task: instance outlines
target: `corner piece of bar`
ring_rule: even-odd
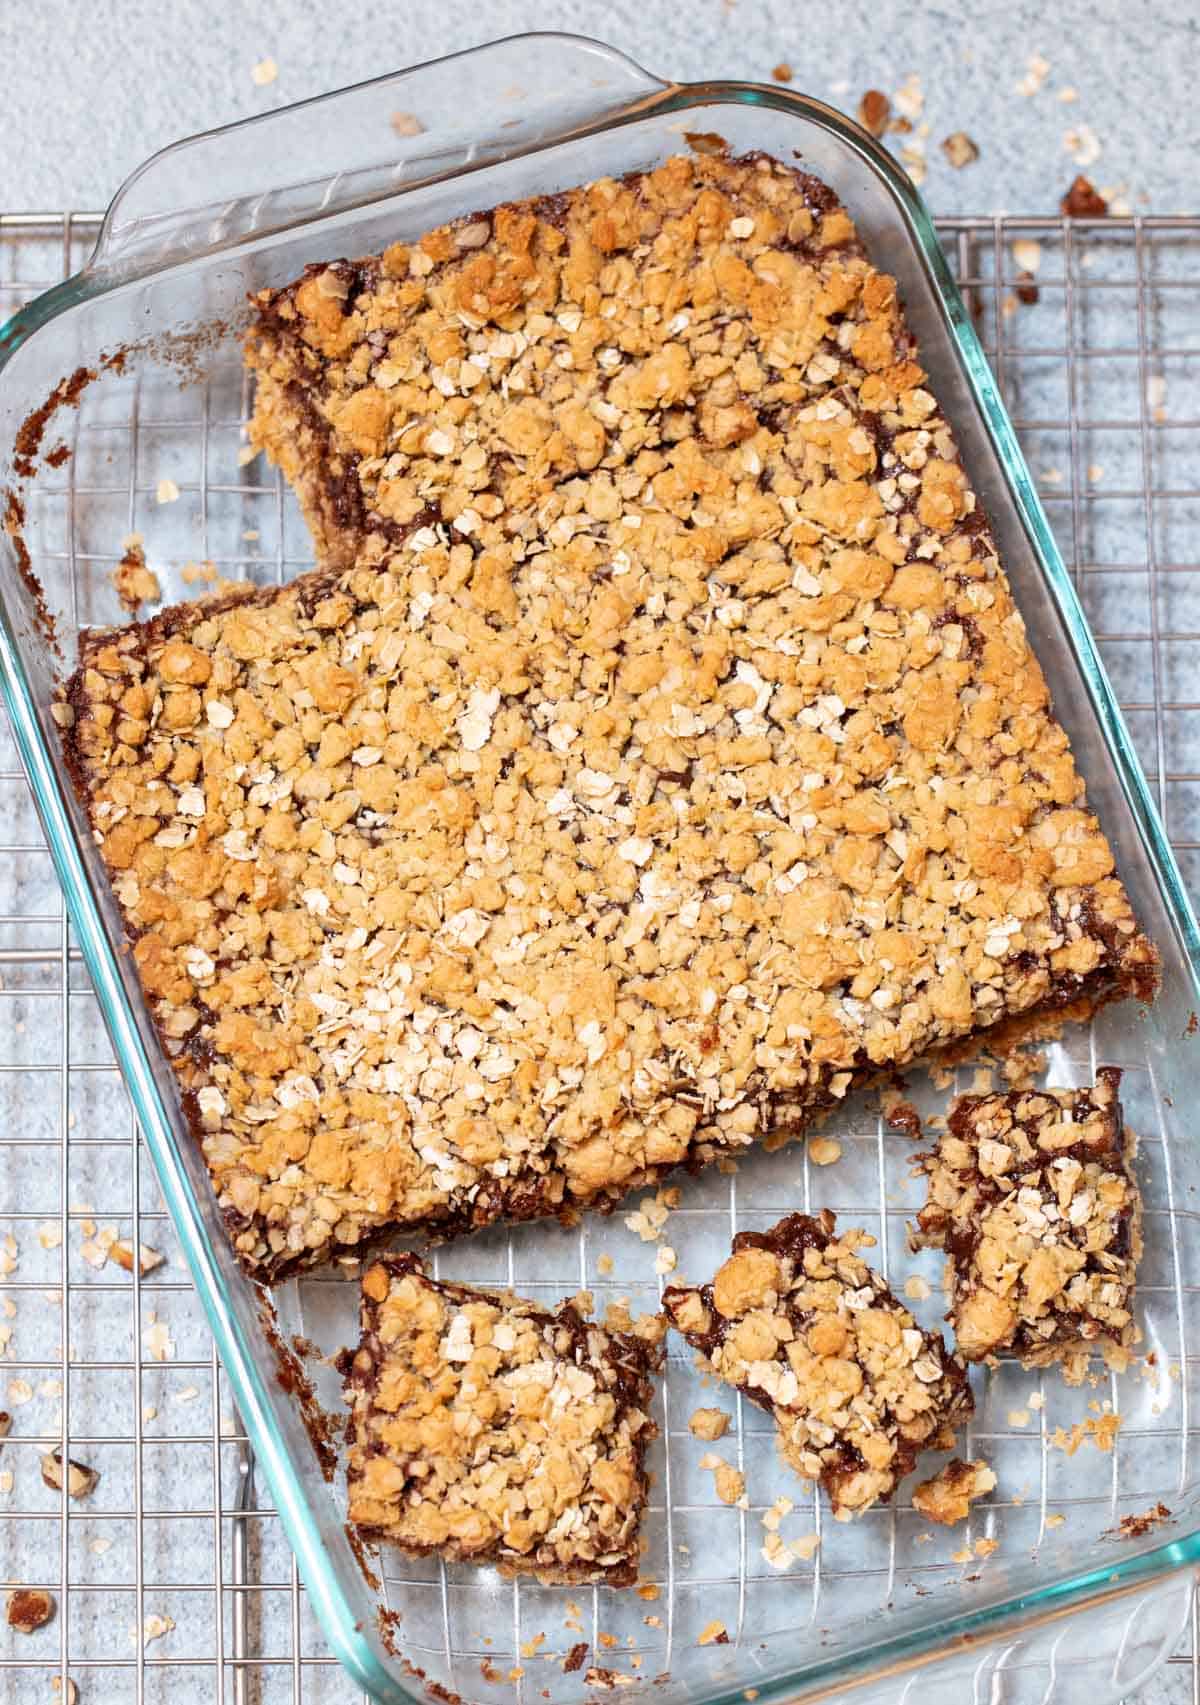
[[[533,1574],[546,1583],[632,1585],[638,1572],[640,1523],[649,1496],[644,1453],[658,1431],[648,1414],[662,1349],[634,1335],[609,1331],[583,1318],[570,1300],[549,1313],[530,1301],[430,1278],[416,1256],[378,1257],[362,1277],[360,1344],[342,1363],[352,1415],[348,1473],[349,1517],[367,1538],[395,1545],[408,1554],[498,1566],[506,1574]]]
[[[926,1333],[857,1251],[874,1242],[867,1233],[852,1229],[837,1237],[834,1214],[826,1210],[816,1217],[793,1213],[767,1232],[737,1234],[731,1255],[707,1286],[667,1288],[663,1302],[671,1322],[721,1377],[774,1417],[782,1457],[801,1475],[824,1486],[837,1519],[846,1520],[891,1497],[924,1448],[952,1448],[955,1427],[968,1419],[974,1405],[962,1361],[947,1351],[939,1333]]]
[[[1029,1368],[1062,1361],[1069,1382],[1081,1381],[1092,1349],[1101,1349],[1111,1364],[1124,1367],[1137,1336],[1132,1304],[1141,1245],[1141,1197],[1131,1168],[1134,1140],[1125,1128],[1119,1095],[1120,1071],[1103,1067],[1093,1088],[1036,1090],[961,1097],[952,1107],[945,1133],[924,1159],[929,1191],[911,1238],[914,1246],[946,1250],[949,1315],[962,1355],[976,1362],[1010,1350]]]

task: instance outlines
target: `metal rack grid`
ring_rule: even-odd
[[[252,1461],[133,1124],[77,959],[11,742],[0,734],[0,996],[7,1018],[0,1047],[0,1366],[10,1400],[30,1391],[1,1454],[0,1539],[0,1575],[52,1584],[57,1598],[57,1651],[0,1665],[0,1695],[15,1702],[50,1698],[50,1679],[72,1675],[85,1702],[100,1683],[107,1702],[155,1700],[184,1691],[202,1700],[344,1702],[357,1696],[323,1646],[276,1517],[260,1505]],[[1193,300],[1200,278],[1200,219],[1150,217],[1102,222],[1004,218],[944,220],[939,228],[1011,409],[1189,881],[1200,874],[1200,702],[1186,680],[1190,649],[1200,642],[1200,561],[1187,539],[1200,517],[1200,327]],[[83,262],[98,225],[96,214],[0,215],[0,320]],[[42,1488],[37,1454],[66,1446],[102,1471],[108,1494],[96,1514]],[[169,1256],[154,1274],[87,1268],[88,1247],[110,1227]],[[1189,1641],[1171,1658],[1163,1699],[1200,1699],[1196,1612]],[[1014,290],[1013,240],[1041,245],[1034,287]],[[129,463],[128,526],[133,528],[141,493],[136,452]],[[249,489],[282,511],[275,484]],[[206,515],[210,491],[206,459],[199,474]],[[245,567],[213,552],[222,573]],[[156,1636],[157,1617],[175,1625]]]

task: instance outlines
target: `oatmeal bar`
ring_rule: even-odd
[[[1141,1199],[1131,1168],[1134,1141],[1124,1126],[1119,1096],[1120,1071],[1105,1067],[1092,1088],[968,1096],[955,1102],[937,1148],[923,1157],[929,1180],[927,1203],[920,1211],[913,1243],[947,1250],[951,1321],[963,1356],[976,1361],[1012,1349],[1027,1367],[1064,1361],[1069,1379],[1081,1379],[1091,1347],[1123,1360],[1136,1338],[1132,1307],[1137,1263],[1141,1252]]]
[[[1138,932],[945,422],[923,381],[890,279],[871,268],[829,192],[780,165],[699,158],[474,219],[370,261],[321,270],[262,302],[254,338],[259,428],[304,497],[326,565],[286,587],[249,591],[83,640],[81,666],[59,711],[75,775],[235,1242],[249,1270],[268,1279],[403,1225],[433,1235],[613,1202],[678,1165],[712,1162],[779,1125],[798,1129],[864,1079],[988,1032],[990,1043],[1154,984],[1154,951]]]
[[[956,1426],[968,1418],[974,1408],[963,1362],[947,1351],[939,1334],[925,1332],[856,1251],[875,1240],[859,1229],[835,1236],[835,1216],[826,1209],[817,1217],[793,1213],[766,1233],[739,1233],[731,1255],[705,1287],[668,1287],[663,1299],[669,1319],[720,1376],[774,1416],[782,1457],[802,1476],[822,1483],[838,1520],[847,1520],[888,1497],[913,1467],[922,1448],[950,1448]]]
[[[360,1347],[343,1361],[352,1414],[348,1477],[350,1519],[370,1538],[395,1544],[410,1554],[498,1565],[507,1573],[534,1573],[545,1582],[629,1585],[637,1575],[639,1526],[648,1496],[644,1452],[658,1430],[646,1415],[662,1351],[637,1336],[607,1331],[583,1318],[569,1300],[550,1313],[510,1294],[492,1294],[429,1278],[416,1256],[396,1256],[373,1261],[362,1279]]]

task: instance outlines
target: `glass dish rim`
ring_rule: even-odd
[[[60,315],[118,287],[266,236],[251,231],[204,250],[118,267],[105,265],[104,253],[121,197],[159,161],[304,109],[318,109],[425,70],[529,41],[596,52],[639,81],[644,92],[584,123],[544,134],[507,152],[464,161],[435,174],[444,183],[486,171],[503,159],[547,152],[563,142],[626,127],[654,114],[683,113],[718,104],[766,107],[804,117],[851,150],[887,189],[953,337],[961,365],[1037,564],[1075,653],[1089,698],[1200,1002],[1200,929],[1138,757],[973,324],[940,247],[931,215],[907,176],[877,140],[835,108],[798,90],[740,80],[664,81],[606,42],[567,32],[522,32],[178,140],[152,155],[123,184],[106,213],[93,254],[78,273],[37,297],[0,328],[0,374],[27,339]],[[143,1135],[236,1399],[327,1640],[358,1686],[382,1705],[418,1700],[419,1680],[409,1686],[385,1667],[358,1625],[322,1543],[296,1465],[275,1425],[266,1396],[267,1380],[233,1311],[160,1093],[74,833],[8,613],[0,602],[0,686],[72,923]],[[805,1697],[931,1660],[966,1643],[997,1637],[1009,1625],[1029,1626],[1088,1603],[1123,1595],[1200,1562],[1200,1525],[1152,1549],[1007,1598],[986,1608],[937,1617],[921,1628],[882,1639],[870,1649],[826,1658],[758,1684],[761,1705],[783,1705],[801,1684]],[[304,211],[270,233],[316,225],[353,207],[402,198],[415,184],[401,184],[351,203]],[[709,1705],[737,1705],[744,1695],[740,1684],[709,1695]]]

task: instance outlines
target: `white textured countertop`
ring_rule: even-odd
[[[1082,127],[1083,155],[1101,149],[1087,173],[1098,187],[1116,189],[1133,211],[1194,211],[1198,203],[1190,134],[1200,53],[1200,23],[1173,0],[1013,0],[963,6],[895,0],[842,0],[823,6],[780,0],[613,0],[604,8],[589,0],[470,0],[375,0],[367,10],[273,0],[171,0],[43,0],[21,9],[20,32],[0,63],[0,102],[8,132],[0,197],[6,209],[102,207],[145,156],[178,137],[505,35],[539,27],[600,35],[660,75],[676,78],[734,77],[767,80],[780,61],[792,65],[795,86],[853,110],[866,87],[895,92],[912,72],[919,78],[929,133],[891,141],[923,144],[930,162],[923,190],[935,212],[1052,212],[1076,170],[1064,134]],[[939,151],[943,137],[965,129],[981,150],[976,164],[954,171]],[[1036,94],[1017,93],[1034,54],[1049,65]],[[256,85],[252,68],[270,58],[278,69],[274,81]]]

